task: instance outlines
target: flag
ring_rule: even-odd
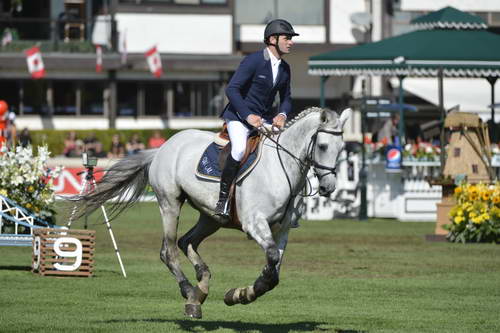
[[[96,45],[96,72],[98,73],[102,72],[102,48],[100,45]]]
[[[151,48],[151,49],[147,51],[145,55],[151,72],[152,72],[154,76],[159,77],[163,74],[161,59],[159,52],[157,50],[156,46],[155,46]]]
[[[44,77],[45,73],[44,65],[43,62],[40,50],[37,46],[35,46],[25,51],[26,57],[27,57],[27,61],[28,69],[32,76],[32,78],[37,79]]]

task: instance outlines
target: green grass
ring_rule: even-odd
[[[190,320],[183,316],[184,304],[176,283],[159,258],[161,228],[157,206],[151,202],[133,207],[112,224],[128,276],[123,278],[107,232],[103,225],[92,225],[97,231],[96,263],[94,278],[62,278],[38,276],[30,272],[31,248],[0,247],[0,332],[306,332],[380,332],[500,332],[500,246],[491,244],[458,244],[426,242],[423,236],[433,233],[434,223],[403,223],[390,220],[371,220],[367,222],[348,220],[325,222],[303,221],[300,228],[292,230],[282,269],[280,285],[250,305],[228,307],[223,304],[224,293],[229,288],[249,285],[257,278],[264,264],[264,254],[255,242],[247,240],[245,234],[232,230],[223,230],[209,238],[200,248],[200,252],[210,267],[212,274],[210,295],[203,307],[203,320]],[[183,210],[180,231],[185,232],[195,222],[196,214],[188,207]],[[194,280],[194,271],[183,257],[185,272]],[[79,222],[73,227],[82,229],[83,223]]]

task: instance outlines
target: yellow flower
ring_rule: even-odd
[[[457,224],[461,223],[463,220],[464,222],[464,220],[463,216],[456,216],[454,219],[454,223]]]
[[[477,213],[475,212],[470,212],[469,217],[472,218],[476,217],[477,215]]]
[[[477,201],[479,199],[479,195],[478,192],[471,192],[469,195],[469,200],[472,201]]]
[[[34,191],[34,187],[31,185],[30,185],[27,190],[28,190],[29,193],[33,193]]]
[[[454,189],[454,193],[457,195],[461,194],[463,190],[462,191],[462,187],[459,186]]]
[[[8,194],[7,190],[3,189],[0,190],[0,195],[4,196],[5,198]]]
[[[29,209],[33,206],[29,203],[26,203],[25,207],[28,209]]]
[[[469,189],[468,187],[468,192],[472,194],[474,193],[478,193],[478,189],[477,186],[473,185],[470,185]]]
[[[500,204],[500,195],[494,195],[492,198],[492,202],[495,204]]]
[[[471,219],[474,224],[481,224],[483,221],[481,217],[479,216],[480,217],[475,217]]]
[[[486,190],[487,191],[483,191],[481,194],[481,197],[483,201],[488,201],[490,200],[491,194],[490,192]]]

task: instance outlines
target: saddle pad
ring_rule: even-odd
[[[196,171],[196,175],[199,179],[214,181],[220,181],[222,171],[219,167],[219,154],[222,150],[224,148],[213,141],[206,149],[199,160]],[[237,183],[244,178],[258,163],[261,157],[263,140],[261,140],[258,146],[253,153],[250,154],[242,167],[240,167],[236,180]]]

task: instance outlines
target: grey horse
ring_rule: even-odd
[[[212,213],[218,198],[219,183],[198,179],[194,171],[203,152],[214,139],[214,133],[190,129],[177,133],[158,149],[147,151],[121,159],[109,169],[94,192],[78,197],[84,214],[90,213],[107,201],[114,198],[110,212],[114,217],[139,199],[148,183],[153,187],[160,208],[163,225],[163,238],[160,257],[178,282],[182,296],[186,299],[185,314],[193,318],[202,318],[201,306],[209,293],[210,271],[197,250],[201,242],[220,228],[226,226]],[[261,159],[250,174],[238,182],[235,190],[237,214],[241,223],[240,229],[257,242],[264,250],[267,264],[252,286],[229,289],[224,298],[226,305],[248,304],[272,289],[278,284],[280,266],[287,243],[290,227],[297,224],[301,214],[303,203],[301,192],[306,183],[308,169],[312,168],[319,180],[319,195],[328,196],[335,190],[336,178],[335,164],[344,145],[342,135],[344,126],[352,111],[346,108],[340,115],[333,111],[314,107],[303,111],[290,120],[279,135],[268,135],[263,144]],[[180,210],[186,199],[201,214],[196,225],[178,240],[177,232]],[[181,269],[178,254],[178,248],[185,254],[194,267],[198,283],[193,286]]]

